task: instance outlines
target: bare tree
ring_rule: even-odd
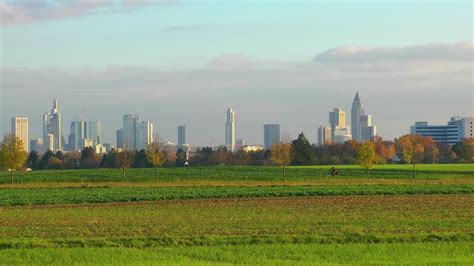
[[[13,183],[13,174],[26,163],[28,157],[28,153],[24,150],[24,146],[20,138],[13,135],[9,135],[4,138],[1,144],[0,153],[0,164],[1,168],[8,169],[10,172],[11,180],[12,185]]]
[[[123,177],[126,177],[126,171],[132,164],[134,160],[134,152],[131,151],[126,149],[122,149],[121,151],[117,152],[117,163],[118,168],[122,169],[122,173]]]
[[[280,166],[281,166],[283,179],[285,182],[286,178],[285,173],[285,168],[291,161],[291,155],[292,145],[289,143],[274,143],[271,147],[271,160],[276,164]]]

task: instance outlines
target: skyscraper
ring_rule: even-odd
[[[233,108],[228,108],[227,113],[226,111],[227,116],[227,120],[225,126],[225,145],[228,151],[235,151],[235,112],[231,109]]]
[[[265,124],[264,127],[264,148],[267,149],[267,150],[271,148],[272,144],[280,142],[280,125],[278,124]]]
[[[321,125],[318,129],[318,142],[317,140],[318,145],[321,145],[328,144],[332,143],[332,136],[331,127],[326,127],[328,126]]]
[[[123,127],[122,138],[123,144],[122,148],[133,150],[135,150],[139,149],[141,144],[140,141],[141,137],[140,130],[140,125],[139,116],[133,114],[123,115]]]
[[[184,125],[180,125],[179,127],[178,125],[178,148],[180,148],[182,149],[186,143],[186,134],[185,127]]]
[[[150,144],[154,141],[153,138],[153,123],[152,123],[149,121],[143,121],[142,123],[141,121],[140,133],[141,137],[140,144],[142,149],[144,149]]]
[[[365,115],[364,107],[360,100],[358,92],[357,92],[352,105],[351,121],[352,133],[352,139],[360,142],[370,140],[377,135],[376,126],[372,125],[372,119],[371,115]]]
[[[28,118],[26,117],[14,117],[16,118],[12,118],[11,133],[22,141],[25,152],[29,152],[29,148],[28,125]]]
[[[338,108],[334,108],[333,112],[329,112],[329,122],[331,126],[331,139],[333,142],[336,141],[336,135],[341,135],[341,134],[345,135],[349,134],[349,130],[346,126],[346,112],[342,111],[342,109]]]
[[[84,141],[86,137],[86,125],[85,121],[72,121],[71,124],[71,132],[68,138],[68,140],[69,150],[74,151],[82,150],[84,147],[83,148]]]
[[[90,122],[86,122],[86,127],[85,134],[86,138],[88,138],[92,141],[92,145],[95,146],[101,144],[102,144],[102,131],[101,122],[97,121],[88,121]]]
[[[120,129],[116,131],[116,144],[117,148],[123,148],[124,144],[123,137],[123,129]]]
[[[351,117],[351,127],[352,139],[357,141],[360,142],[362,141],[361,122],[361,118],[364,114],[364,109],[363,105],[360,100],[358,92],[357,92],[354,99],[352,104]]]
[[[50,140],[49,134],[51,134],[53,138],[53,143],[49,143],[49,147],[55,152],[63,149],[62,144],[62,133],[61,114],[58,108],[58,101],[54,99],[53,107],[50,113],[45,113],[43,116],[43,137],[46,143],[46,141]]]

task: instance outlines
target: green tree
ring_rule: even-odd
[[[271,147],[271,158],[272,162],[280,166],[281,166],[283,179],[285,182],[286,178],[285,174],[285,168],[291,161],[291,155],[292,145],[289,143],[273,143]]]
[[[370,170],[374,168],[375,164],[377,161],[377,156],[375,151],[375,147],[374,143],[370,141],[367,141],[363,143],[357,148],[357,152],[356,155],[358,164],[367,170],[367,175],[369,175]]]
[[[29,153],[28,160],[29,166],[33,169],[38,169],[39,167],[40,159],[39,161],[39,156],[38,152],[34,151],[32,151]]]
[[[163,145],[161,142],[155,141],[157,142],[153,142],[147,146],[146,153],[148,159],[150,163],[154,166],[155,172],[155,177],[157,180],[157,168],[162,166],[165,163],[166,159],[166,153],[164,150]]]
[[[291,163],[294,165],[310,165],[314,164],[315,160],[315,151],[303,133],[300,133],[297,139],[292,141]]]
[[[24,149],[23,143],[22,143],[21,139],[13,135],[9,135],[4,138],[1,144],[0,151],[0,164],[3,169],[8,169],[10,172],[11,182],[13,185],[13,174],[26,163],[28,157],[28,153]]]
[[[472,139],[464,139],[460,142],[455,144],[451,149],[451,151],[455,153],[459,159],[464,161],[465,162],[473,162],[474,160],[474,140]]]
[[[424,152],[425,150],[422,144],[422,137],[419,135],[405,135],[400,138],[399,142],[401,147],[403,160],[407,163],[412,164],[412,169],[413,179],[416,179],[416,163],[422,160],[424,156]]]

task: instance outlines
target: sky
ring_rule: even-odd
[[[15,116],[28,116],[30,120],[30,139],[42,137],[41,116],[52,108],[53,99],[58,99],[63,118],[63,135],[69,135],[70,121],[85,118],[90,121],[102,121],[104,142],[115,144],[115,131],[121,127],[123,114],[139,114],[141,119],[155,123],[155,131],[163,140],[177,141],[177,125],[186,125],[188,144],[201,146],[224,143],[225,110],[231,106],[236,112],[236,135],[250,144],[263,144],[263,123],[280,123],[282,133],[295,137],[302,131],[311,142],[316,142],[317,127],[328,122],[328,112],[339,106],[350,116],[351,103],[357,90],[380,135],[385,139],[392,139],[409,132],[409,126],[416,121],[428,121],[435,124],[445,123],[453,115],[472,116],[474,112],[473,23],[473,5],[472,1],[456,2],[402,1],[190,1],[112,1],[82,0],[60,1],[0,1],[0,98],[1,134],[10,133],[10,119]]]

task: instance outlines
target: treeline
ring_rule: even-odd
[[[412,135],[405,135],[390,142],[377,137],[370,141],[373,145],[367,148],[372,149],[374,153],[373,164],[396,163],[407,164],[418,163],[467,163],[474,162],[474,141],[466,139],[455,145],[442,145],[434,142],[432,138]],[[362,144],[355,141],[348,141],[342,144],[328,144],[319,146],[311,145],[302,132],[297,138],[289,143],[288,155],[289,159],[287,165],[325,165],[360,164],[358,153]],[[85,148],[81,152],[64,154],[60,152],[54,153],[50,151],[41,156],[33,150],[28,156],[27,165],[33,169],[66,169],[89,168],[122,168],[124,163],[120,160],[122,151],[113,150],[103,155],[96,154],[92,148]],[[194,166],[227,165],[262,166],[280,164],[276,162],[271,150],[265,150],[248,152],[242,151],[230,152],[223,148],[215,150],[209,147],[204,147],[196,150],[189,158],[189,165]],[[156,166],[146,149],[138,151],[128,151],[129,162],[127,167],[136,168],[146,168]],[[173,167],[184,167],[186,160],[186,155],[184,151],[180,150],[162,150],[163,162],[158,166]]]

